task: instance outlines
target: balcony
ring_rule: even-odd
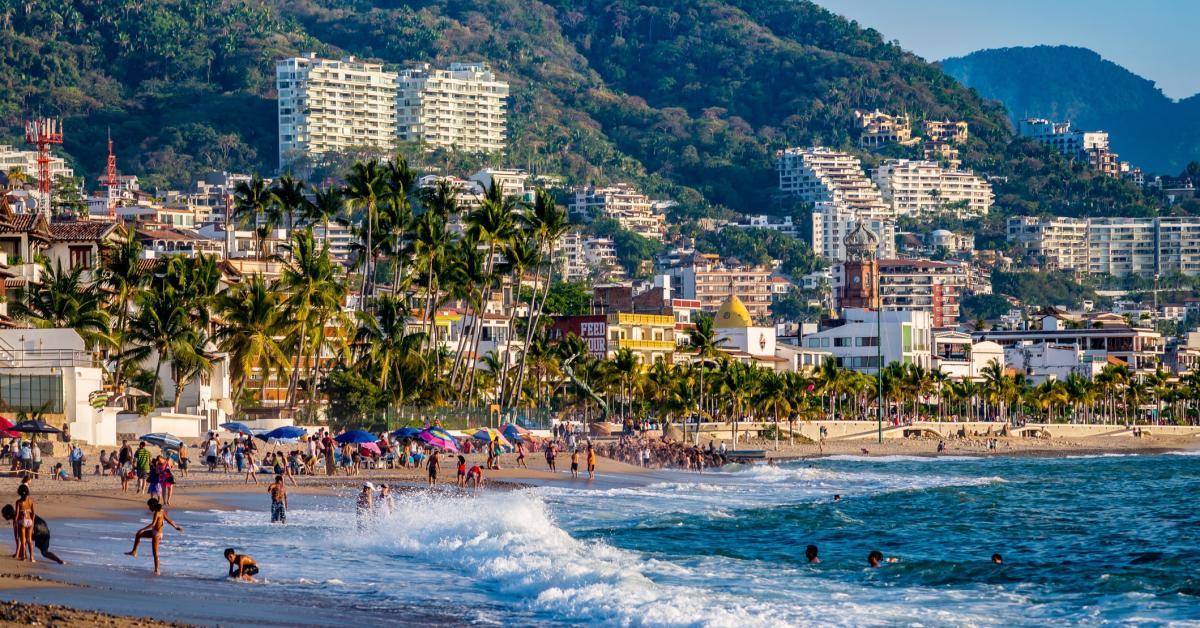
[[[618,349],[629,349],[635,351],[674,351],[676,344],[674,340],[640,340],[625,338],[617,340],[617,345]]]

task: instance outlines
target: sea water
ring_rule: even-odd
[[[188,533],[169,536],[164,570],[209,579],[226,569],[219,552],[228,545],[255,556],[262,568],[263,589],[254,594],[299,594],[310,603],[351,608],[388,620],[513,625],[555,624],[766,626],[795,625],[1044,625],[1116,623],[1200,624],[1200,456],[1158,455],[1064,458],[838,457],[768,466],[734,466],[702,474],[660,472],[647,484],[606,490],[555,486],[464,496],[447,489],[397,494],[393,512],[359,520],[352,497],[294,496],[287,526],[270,526],[266,507],[231,512],[177,513]],[[866,555],[875,548],[900,560],[877,569],[868,568]],[[809,565],[803,556],[807,544],[819,545],[821,564]],[[992,553],[1004,555],[1004,565],[991,564]]]

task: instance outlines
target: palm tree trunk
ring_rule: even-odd
[[[293,407],[294,403],[294,394],[298,386],[298,376],[300,364],[306,355],[306,349],[307,319],[302,321],[299,335],[297,341],[297,354],[293,359],[292,371],[289,380],[289,384],[285,403],[289,409]]]

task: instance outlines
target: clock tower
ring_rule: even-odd
[[[854,308],[879,309],[879,299],[876,287],[878,276],[877,248],[879,241],[878,236],[865,227],[864,223],[859,221],[843,240],[847,260],[843,263],[843,283],[839,288],[839,303],[842,308]]]

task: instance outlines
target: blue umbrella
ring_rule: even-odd
[[[379,441],[378,437],[368,432],[360,430],[351,430],[336,437],[336,442],[340,444],[355,443],[353,444],[374,443]]]
[[[263,440],[268,442],[272,439],[299,439],[308,433],[302,428],[294,426],[283,426],[264,433],[254,435]]]
[[[138,440],[153,445],[168,449],[180,449],[183,445],[181,440],[167,433],[151,433],[139,437]]]
[[[392,438],[403,439],[407,439],[416,438],[418,434],[420,434],[422,430],[420,428],[410,427],[405,427],[397,430],[392,433]]]
[[[244,424],[239,422],[229,422],[220,424],[220,427],[232,432],[247,435],[252,435],[256,432]]]

